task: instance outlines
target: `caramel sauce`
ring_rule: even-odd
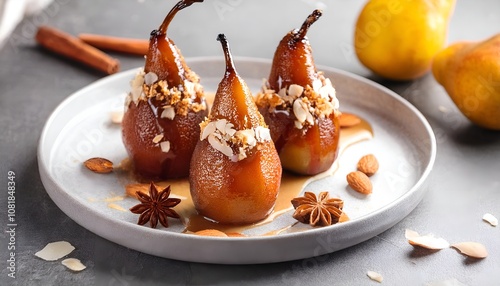
[[[274,209],[267,218],[259,222],[247,225],[227,225],[221,224],[202,216],[197,213],[191,198],[188,178],[162,181],[155,184],[163,188],[171,185],[171,197],[177,197],[183,201],[173,209],[180,215],[181,220],[185,227],[184,233],[192,233],[206,229],[215,229],[227,233],[242,233],[247,230],[264,225],[271,222],[281,215],[293,209],[291,204],[291,200],[299,195],[309,183],[318,180],[334,175],[339,166],[337,159],[328,171],[312,176],[297,175],[286,172],[283,173],[280,189]],[[351,127],[341,129],[339,144],[339,157],[350,146],[356,143],[373,138],[373,131],[369,123],[361,118],[361,122]],[[127,186],[127,195],[135,197],[135,191],[139,191],[147,193],[149,188],[149,184],[133,184]],[[263,235],[275,235],[290,230],[296,223],[266,233]],[[344,213],[338,221],[343,222],[349,220],[348,216]]]

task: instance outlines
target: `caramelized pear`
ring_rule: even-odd
[[[189,69],[180,51],[171,39],[167,37],[167,30],[169,24],[177,12],[197,1],[184,0],[177,3],[168,14],[159,29],[152,31],[144,70],[139,72],[131,83],[132,89],[126,100],[126,109],[122,123],[122,138],[127,151],[133,163],[135,172],[142,177],[163,179],[168,178],[187,177],[189,173],[189,165],[194,148],[199,137],[200,129],[199,125],[208,114],[208,110],[204,95],[203,88],[199,82],[199,77]]]
[[[217,39],[221,42],[225,56],[226,70],[222,80],[219,84],[210,115],[201,125],[201,135],[192,156],[189,181],[192,199],[198,212],[202,215],[220,223],[231,224],[241,224],[252,223],[263,219],[270,214],[275,204],[281,180],[281,166],[278,154],[271,139],[270,132],[255,104],[249,88],[236,71],[225,35],[220,34]]]
[[[300,29],[295,29],[286,34],[279,44],[274,55],[269,78],[262,88],[262,92],[257,95],[256,103],[271,131],[271,136],[279,153],[283,168],[299,174],[312,175],[328,170],[337,157],[339,137],[339,119],[338,102],[335,91],[330,80],[324,77],[323,73],[317,71],[312,54],[312,49],[306,35],[309,28],[323,13],[319,10],[315,10],[306,20]]]

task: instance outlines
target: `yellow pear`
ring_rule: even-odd
[[[435,54],[445,47],[447,37],[448,23],[455,5],[455,0],[369,0],[360,13],[357,20],[354,38],[354,46],[357,57],[363,65],[382,77],[394,80],[411,80],[421,77],[429,71]]]
[[[432,71],[435,78],[445,89],[451,98],[462,113],[474,123],[485,128],[495,130],[500,130],[500,33],[486,40],[477,42],[461,42],[451,45],[437,54],[433,62]]]

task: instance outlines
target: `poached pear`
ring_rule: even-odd
[[[189,165],[194,148],[199,137],[200,129],[199,125],[208,114],[208,109],[199,77],[188,67],[180,51],[171,39],[167,37],[167,30],[170,23],[178,11],[189,6],[195,2],[203,2],[203,0],[184,0],[177,3],[170,11],[159,28],[151,33],[144,69],[138,73],[131,83],[132,89],[126,99],[124,116],[122,123],[122,138],[136,173],[142,177],[164,179],[168,178],[187,177],[189,173]]]
[[[269,77],[257,96],[256,103],[271,131],[271,136],[275,144],[280,157],[283,168],[299,174],[312,175],[328,170],[337,157],[340,131],[339,126],[339,103],[337,99],[335,90],[330,80],[324,76],[322,72],[317,71],[312,54],[312,49],[306,35],[309,28],[322,14],[321,10],[315,10],[307,18],[300,29],[295,29],[286,34],[279,44],[275,52]]]
[[[216,38],[221,42],[225,56],[226,68],[223,78],[219,84],[214,100],[210,115],[201,125],[201,134],[192,157],[189,179],[191,195],[198,213],[208,218],[224,224],[244,224],[256,222],[268,216],[274,207],[280,186],[282,170],[280,160],[270,135],[270,131],[267,127],[262,116],[258,111],[249,88],[236,71],[226,38],[222,33]]]

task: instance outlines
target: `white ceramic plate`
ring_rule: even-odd
[[[116,175],[101,175],[92,173],[82,167],[82,161],[95,156],[107,158],[118,163],[127,156],[121,140],[120,127],[110,122],[110,112],[122,108],[124,97],[129,88],[129,83],[138,69],[127,71],[104,78],[76,92],[59,105],[47,121],[39,143],[38,160],[41,178],[47,192],[58,207],[76,222],[96,234],[121,245],[143,252],[158,256],[186,261],[233,264],[266,263],[306,258],[336,251],[362,242],[388,229],[409,214],[421,200],[426,190],[425,182],[433,166],[436,152],[435,138],[429,125],[420,112],[395,93],[362,77],[328,67],[320,67],[333,82],[341,105],[341,111],[355,113],[370,122],[375,135],[373,139],[359,143],[347,149],[339,158],[340,167],[334,176],[311,183],[306,189],[316,192],[327,190],[343,198],[350,221],[327,227],[310,229],[306,231],[268,236],[226,238],[206,237],[179,233],[183,226],[172,220],[170,228],[154,229],[137,225],[138,215],[108,207],[116,196],[115,204],[127,209],[138,202],[130,198],[121,199],[127,179]],[[380,170],[372,179],[375,191],[369,196],[358,195],[349,189],[345,181],[346,174],[354,170],[360,156],[369,153],[375,153],[380,163]],[[224,72],[223,58],[195,58],[187,60],[190,67],[199,74],[206,91],[214,92]],[[236,69],[254,92],[258,91],[264,78],[269,74],[270,60],[235,58]],[[291,219],[291,214],[281,216]]]

